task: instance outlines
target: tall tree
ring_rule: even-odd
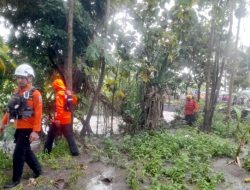
[[[9,54],[10,50],[8,46],[4,43],[2,38],[0,36],[0,88],[1,86],[0,95],[0,111],[3,112],[5,111],[7,102],[8,102],[9,97],[5,95],[7,94],[11,94],[13,92],[14,86],[13,75],[16,64],[14,60]]]
[[[13,74],[14,66],[15,68],[15,63],[13,59],[11,58],[9,54],[10,50],[8,46],[4,43],[2,38],[0,36],[0,86],[2,86],[5,79],[11,79]]]
[[[210,34],[209,53],[209,60],[206,67],[206,97],[205,108],[204,121],[203,125],[201,129],[207,132],[211,131],[212,123],[213,116],[217,102],[217,98],[219,93],[221,82],[222,77],[226,60],[227,59],[228,51],[229,44],[232,32],[232,26],[233,16],[232,18],[233,10],[233,4],[229,0],[229,3],[220,1],[222,2],[213,2],[212,8],[211,28]],[[225,37],[223,30],[224,25],[228,25],[228,23],[226,19],[221,20],[220,15],[226,15],[229,13],[229,30],[227,34],[226,49],[225,53],[222,51]],[[227,12],[224,10],[230,10]]]
[[[235,13],[235,17],[236,16],[238,20],[237,27],[236,39],[234,48],[234,52],[235,52],[233,57],[232,58],[231,68],[229,72],[230,74],[229,92],[229,96],[227,104],[227,118],[231,119],[231,113],[232,97],[234,85],[235,75],[236,71],[237,73],[238,66],[239,64],[237,59],[234,59],[238,57],[237,51],[238,53],[238,45],[240,30],[241,19],[246,15],[246,4],[245,0],[240,0],[239,6]]]
[[[67,38],[67,54],[64,69],[64,76],[67,86],[68,89],[72,90],[72,78],[73,54],[73,22],[74,4],[74,0],[68,0],[68,15]]]
[[[83,127],[81,132],[81,136],[82,135],[88,134],[89,135],[93,133],[93,132],[90,126],[90,120],[94,110],[94,108],[98,99],[103,83],[105,75],[106,59],[105,61],[104,53],[104,49],[102,49],[100,55],[99,61],[100,65],[100,74],[97,86],[91,102],[87,116],[84,122],[83,123]],[[108,22],[110,11],[110,0],[107,0],[106,3],[106,9],[105,22],[103,38],[107,38],[107,32]],[[106,43],[104,46],[105,47]]]
[[[140,106],[139,126],[144,129],[156,128],[161,122],[162,109],[164,101],[163,94],[164,94],[171,77],[173,77],[172,69],[176,66],[172,64],[175,60],[178,53],[178,45],[176,35],[170,30],[171,26],[168,22],[170,18],[167,13],[169,11],[163,7],[162,14],[158,14],[161,6],[161,9],[167,1],[145,1],[138,5],[137,9],[134,9],[133,16],[135,16],[135,24],[138,32],[142,34],[142,42],[136,51],[137,61],[140,66],[138,74],[137,73],[139,84],[138,93]]]
[[[37,68],[43,70],[42,75],[50,75],[56,69],[63,75],[64,71],[64,67],[67,55],[67,17],[69,10],[67,5],[70,1],[53,0],[37,1],[28,0],[25,4],[15,0],[11,0],[4,4],[0,4],[1,15],[6,19],[6,24],[13,28],[9,38],[10,47],[12,47],[19,52],[18,56],[28,57],[31,62],[36,65]],[[77,58],[84,56],[84,52],[96,33],[99,29],[100,24],[103,20],[104,11],[103,4],[106,2],[94,0],[89,1],[75,0],[73,27],[74,27],[73,36],[74,41],[78,41],[73,46],[74,51],[73,64]],[[76,88],[81,89],[78,87],[84,84],[79,82],[83,80],[73,78],[78,82],[74,82],[74,85],[80,85]],[[75,76],[81,77],[79,74]]]

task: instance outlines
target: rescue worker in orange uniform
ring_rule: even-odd
[[[79,152],[73,136],[73,112],[72,108],[66,108],[67,106],[67,101],[66,97],[69,95],[71,97],[72,103],[74,106],[76,104],[77,100],[76,96],[72,94],[72,92],[66,89],[66,87],[64,83],[61,79],[56,79],[52,84],[53,87],[56,93],[55,98],[55,110],[54,119],[52,122],[52,124],[49,129],[47,139],[45,143],[44,150],[45,153],[50,153],[52,150],[53,142],[58,132],[61,132],[67,140],[72,157],[73,156],[78,156]]]
[[[23,172],[24,162],[33,170],[35,178],[40,176],[42,173],[41,165],[39,163],[35,155],[31,149],[30,143],[39,139],[39,135],[38,135],[41,130],[42,108],[42,98],[40,92],[32,86],[32,82],[35,75],[33,68],[27,64],[21,64],[16,68],[15,73],[16,78],[18,87],[8,104],[8,108],[0,124],[0,134],[12,118],[14,120],[15,132],[14,137],[15,141],[15,147],[13,155],[13,175],[12,180],[4,185],[4,188],[12,188],[20,183],[21,177]]]
[[[184,109],[184,113],[186,122],[188,125],[192,125],[193,123],[196,119],[196,113],[198,112],[199,108],[199,106],[195,99],[192,98],[192,95],[187,95],[186,100],[185,106]]]

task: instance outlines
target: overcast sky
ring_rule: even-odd
[[[250,16],[249,14],[246,18],[242,19],[241,26],[240,34],[240,38],[239,47],[243,44],[245,46],[250,46]],[[238,25],[236,24],[238,23],[234,23],[234,26]],[[236,32],[236,26],[235,28],[235,34]]]

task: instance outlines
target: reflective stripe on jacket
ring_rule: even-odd
[[[14,124],[16,129],[31,129],[36,132],[40,132],[41,130],[42,111],[42,97],[39,91],[38,90],[34,90],[32,97],[27,100],[27,105],[33,109],[34,113],[32,117],[22,118],[23,119],[14,120]],[[29,91],[32,87],[31,83],[30,85],[27,85],[27,87],[23,89],[18,88],[17,91],[20,96],[23,96],[23,94],[25,91]],[[9,122],[8,112],[7,114],[6,112],[2,120],[2,124],[5,125]]]

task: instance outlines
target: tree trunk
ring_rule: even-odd
[[[111,126],[110,133],[112,137],[113,134],[113,125],[114,115],[114,111],[112,108],[111,115]],[[117,88],[115,83],[112,90],[112,103],[111,101],[112,105],[113,107],[114,105],[114,99],[116,90]],[[119,66],[120,61],[118,59],[118,62],[115,75],[114,81],[116,82],[118,76]]]
[[[100,118],[100,104],[99,100],[97,100],[98,104],[97,102],[97,118],[96,131],[96,135],[98,135],[99,124]]]
[[[90,126],[90,120],[93,113],[94,108],[97,100],[98,100],[102,85],[104,80],[105,74],[105,68],[106,64],[104,54],[104,50],[103,48],[101,53],[100,60],[100,76],[98,82],[97,89],[96,87],[95,93],[93,96],[93,97],[86,119],[84,123],[83,128],[80,134],[83,136],[86,134],[91,135],[89,134],[93,134],[93,132]],[[107,0],[106,3],[106,16],[104,28],[104,37],[107,37],[108,17],[109,19],[110,9],[110,0]]]
[[[86,134],[90,135],[94,133],[93,132],[90,126],[90,120],[93,113],[93,112],[96,102],[98,99],[103,82],[105,74],[105,66],[104,53],[104,49],[100,58],[100,65],[101,65],[99,81],[98,82],[97,89],[95,90],[95,94],[93,95],[93,99],[92,99],[90,107],[85,121],[84,122],[83,128],[80,134],[83,136]]]
[[[213,116],[217,102],[217,100],[221,84],[221,80],[223,75],[225,63],[226,63],[226,59],[225,58],[223,59],[220,68],[219,65],[220,50],[221,48],[219,43],[217,50],[214,65],[214,72],[213,76],[214,76],[213,80],[209,79],[211,78],[211,69],[210,64],[207,64],[208,74],[207,73],[206,90],[206,98],[205,109],[204,124],[202,130],[205,131],[209,132],[211,129]],[[233,17],[233,5],[231,1],[230,2],[229,7],[230,11],[229,22],[229,29],[227,37],[226,49],[226,53],[225,57],[228,57],[229,47],[229,45],[232,33]],[[212,50],[214,42],[213,41],[215,37],[212,29],[214,26],[214,18],[212,18],[211,35],[210,41],[209,56],[211,61]],[[209,89],[211,89],[211,92],[209,92]],[[221,40],[216,40],[217,42]]]
[[[225,63],[225,59],[222,61],[221,66],[222,67],[219,67],[220,61],[219,62],[220,52],[221,47],[220,46],[220,42],[219,45],[218,49],[216,53],[215,63],[214,70],[214,78],[212,87],[211,91],[210,106],[211,110],[210,111],[210,116],[209,120],[212,125],[212,121],[213,117],[217,102],[217,99],[219,94],[221,83],[222,78],[224,70]],[[218,39],[217,41],[219,41]]]
[[[67,33],[68,31],[67,43],[67,53],[66,62],[64,68],[64,77],[66,84],[67,88],[71,90],[72,90],[72,71],[73,53],[73,20],[74,4],[74,0],[68,0],[68,9],[69,7],[68,16],[68,26]]]
[[[146,129],[155,129],[158,125],[159,127],[159,123],[161,120],[161,116],[163,104],[163,100],[162,98],[163,94],[163,90],[161,88],[153,86],[154,87],[146,85],[146,92],[145,90],[142,106],[141,120],[140,122],[141,128]]]
[[[211,123],[210,118],[211,112],[210,103],[211,93],[210,95],[211,77],[211,71],[212,57],[212,53],[214,44],[214,40],[215,26],[214,14],[212,15],[211,26],[210,36],[209,51],[209,60],[206,64],[206,90],[205,105],[204,109],[205,111],[203,125],[201,129],[204,131],[208,131],[207,132],[211,130]]]
[[[230,77],[229,88],[229,94],[227,104],[227,108],[226,117],[229,121],[231,118],[231,113],[232,101],[232,97],[234,82],[234,71],[231,71]]]
[[[229,95],[229,96],[227,104],[227,118],[230,119],[231,117],[231,112],[232,100],[232,96],[234,85],[234,76],[237,71],[237,65],[235,65],[234,69],[231,70],[230,77]],[[235,50],[234,51],[235,53],[234,58],[238,57],[237,56],[237,51],[239,50],[237,50],[239,38],[240,29],[241,17],[238,18],[237,30],[235,46]],[[236,61],[233,61],[233,64],[237,64]]]
[[[201,91],[202,82],[199,82],[197,86],[197,101],[199,102],[200,101]]]

